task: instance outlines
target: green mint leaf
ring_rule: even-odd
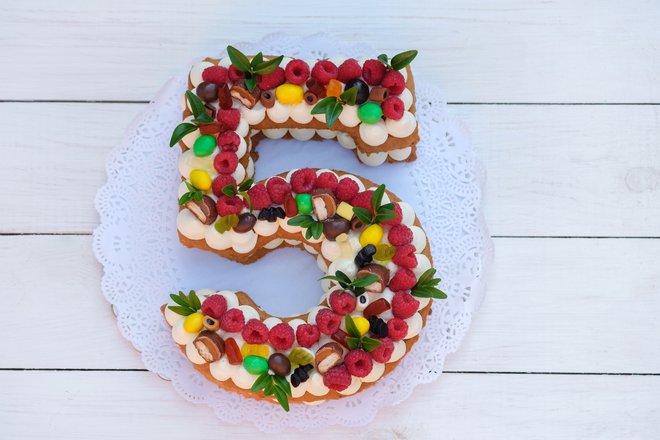
[[[323,224],[320,222],[315,222],[310,226],[310,229],[308,229],[312,231],[312,234],[313,238],[318,240],[321,236],[323,232]]]
[[[312,237],[313,233],[311,228],[307,228],[305,232],[305,237],[308,241]]]
[[[359,338],[362,336],[359,331],[352,318],[350,314],[346,314],[345,317],[345,322],[346,330],[349,336],[357,338]]]
[[[263,54],[262,52],[258,52],[253,58],[250,63],[251,69],[252,70],[254,70],[255,66],[263,62]]]
[[[327,107],[334,106],[337,101],[337,97],[327,97],[318,101],[311,111],[311,114],[327,114]]]
[[[412,62],[419,52],[416,50],[407,50],[409,51],[402,52],[394,56],[391,60],[391,67],[396,70],[400,70],[402,69]]]
[[[272,382],[268,382],[264,389],[264,395],[267,396],[273,395],[275,387],[274,383],[271,381]]]
[[[192,197],[190,192],[183,194],[179,200],[178,204],[181,206],[185,205],[191,198]]]
[[[386,54],[382,54],[378,55],[377,59],[381,61],[381,62],[387,66],[389,66],[389,62],[388,57]]]
[[[182,316],[187,316],[193,313],[194,312],[190,309],[179,306],[168,306],[168,310],[169,309],[178,314]]]
[[[250,197],[246,191],[240,191],[239,193],[244,199],[248,204],[248,208],[250,212],[250,214],[253,210],[253,205],[252,205]]]
[[[189,89],[186,93],[186,97],[188,101],[191,110],[195,119],[202,117],[201,115],[204,115],[208,116],[205,109],[204,105],[199,97],[192,92]]]
[[[234,184],[229,184],[225,186],[224,186],[221,191],[223,194],[229,197],[234,197],[236,194],[236,188]]]
[[[283,377],[276,375],[273,378],[278,388],[282,389],[288,396],[292,397],[292,394],[290,385],[288,381]]]
[[[338,270],[338,271],[335,272],[336,277],[341,280],[344,284],[349,285],[351,284],[351,280],[350,277],[343,272]]]
[[[437,270],[433,268],[429,268],[431,269],[426,270],[419,279],[417,283],[417,285],[423,284],[432,279],[433,279],[434,276]]]
[[[272,73],[279,66],[283,59],[282,55],[267,61],[263,61],[255,66],[254,65],[253,73],[257,75],[266,75]]]
[[[227,52],[230,59],[235,68],[241,71],[245,72],[249,72],[251,69],[250,62],[246,55],[245,55],[237,49],[230,45],[227,48]]]
[[[178,304],[183,307],[188,307],[188,302],[177,295],[173,294],[170,294],[170,298],[177,304]]]
[[[351,284],[354,287],[366,287],[370,285],[379,280],[378,276],[377,276],[373,274],[368,274],[361,277],[355,278]]]
[[[263,373],[255,380],[251,388],[252,393],[253,392],[257,392],[261,390],[266,387],[267,383],[272,382],[271,376],[267,373],[269,372],[267,371]]]
[[[210,124],[216,121],[207,113],[204,113],[190,121],[196,124]]]
[[[288,399],[286,393],[282,389],[275,387],[274,392],[276,399],[283,409],[288,412],[289,410],[289,406]]]
[[[188,134],[193,132],[197,130],[197,126],[193,124],[185,122],[178,125],[174,130],[171,137],[169,146],[172,147],[180,141]]]
[[[359,348],[360,346],[360,338],[352,337],[348,336],[347,338],[346,336],[346,345],[347,343],[349,349],[353,350]]]
[[[369,224],[371,223],[373,218],[371,212],[368,210],[364,208],[357,207],[353,207],[353,211],[355,215],[361,222],[365,224]]]
[[[349,105],[355,105],[357,98],[357,86],[354,86],[341,93],[339,99],[345,103]]]
[[[386,185],[382,184],[378,186],[378,187],[373,193],[371,199],[371,204],[372,210],[376,213],[380,207],[382,202],[382,200],[385,190],[385,186]]]
[[[238,190],[241,191],[246,191],[250,189],[253,183],[254,182],[252,178],[249,179],[239,185]]]
[[[365,289],[361,287],[353,287],[352,290],[356,297],[358,297],[364,293],[365,291]]]
[[[381,345],[381,341],[372,338],[366,337],[362,337],[361,341],[361,345],[364,350],[368,352],[370,352],[374,350]]]
[[[375,217],[373,222],[379,224],[385,221],[391,220],[397,217],[396,213],[393,211],[382,211],[384,212],[379,212]]]
[[[333,106],[326,109],[326,124],[328,128],[332,128],[332,127],[340,115],[343,109],[343,103],[337,100]]]
[[[196,311],[201,309],[201,302],[199,298],[194,290],[191,290],[188,295],[190,303],[192,308]]]
[[[245,79],[245,83],[246,89],[250,92],[252,92],[255,88],[257,84],[257,80],[253,78],[247,78],[249,79]]]
[[[287,221],[287,225],[296,226],[307,227],[315,220],[309,215],[299,215],[297,216],[292,218]]]

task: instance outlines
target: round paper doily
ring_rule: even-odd
[[[416,83],[417,109],[421,137],[417,162],[370,167],[360,164],[353,154],[332,141],[266,140],[258,147],[261,155],[256,164],[257,180],[288,169],[307,166],[343,169],[383,183],[414,207],[431,241],[434,264],[443,280],[441,287],[449,296],[448,300],[437,301],[418,342],[397,369],[374,386],[354,396],[316,406],[294,405],[290,413],[283,412],[279,406],[246,398],[219,389],[196,372],[174,342],[159,310],[170,292],[203,288],[246,290],[271,314],[296,314],[317,303],[321,293],[317,279],[321,276],[313,258],[295,250],[280,250],[249,266],[241,266],[203,251],[182,247],[176,234],[176,192],[180,178],[177,167],[179,148],[168,149],[169,136],[181,117],[181,98],[187,82],[187,69],[169,81],[129,127],[122,143],[112,151],[106,165],[108,181],[98,192],[95,203],[101,219],[93,238],[94,253],[104,268],[101,291],[114,307],[122,335],[139,351],[146,368],[167,379],[186,400],[211,406],[218,418],[228,423],[253,423],[263,431],[277,431],[289,427],[308,431],[332,425],[356,426],[370,423],[382,406],[402,403],[419,384],[429,383],[440,376],[446,355],[457,350],[485,293],[485,276],[494,252],[483,215],[482,193],[486,173],[472,150],[466,129],[447,109],[440,90],[420,82]],[[348,44],[325,34],[302,37],[271,34],[258,43],[235,45],[246,53],[284,54],[305,59],[341,55],[353,57],[374,56],[379,52],[362,45]],[[295,277],[296,291],[286,288]]]

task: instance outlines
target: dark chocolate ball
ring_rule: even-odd
[[[269,357],[268,362],[269,367],[276,375],[284,377],[290,373],[291,369],[291,364],[288,358],[283,354],[279,353],[275,353]]]
[[[196,89],[196,93],[201,100],[207,102],[212,102],[218,99],[218,88],[217,84],[208,82],[203,82],[198,85]]]

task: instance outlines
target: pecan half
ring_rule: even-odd
[[[249,109],[253,108],[256,103],[260,97],[260,91],[257,87],[251,92],[246,89],[243,85],[235,84],[230,91],[231,97],[240,101],[245,107]]]

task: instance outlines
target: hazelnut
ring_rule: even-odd
[[[230,90],[230,94],[232,98],[239,100],[246,108],[251,109],[253,108],[257,101],[257,99],[254,94],[250,92],[244,87],[240,85],[234,85]]]
[[[211,197],[204,195],[201,201],[190,200],[183,205],[201,222],[206,225],[210,225],[217,219],[217,211],[215,202]]]
[[[319,348],[316,353],[315,362],[317,370],[320,374],[324,374],[331,368],[341,363],[343,354],[343,349],[337,342],[328,342]]]
[[[334,198],[332,194],[326,193],[321,193],[317,194],[312,194],[312,203],[315,215],[319,221],[323,221],[335,215],[336,211],[336,203]]]
[[[365,291],[376,293],[382,293],[387,285],[389,281],[390,273],[389,269],[384,266],[376,264],[368,264],[362,268],[358,271],[356,277],[360,277],[371,274],[376,275],[379,279],[370,285],[365,287]]]
[[[193,342],[194,347],[196,348],[200,356],[207,362],[213,362],[221,358],[225,350],[224,341],[216,332],[205,330],[198,335]]]

